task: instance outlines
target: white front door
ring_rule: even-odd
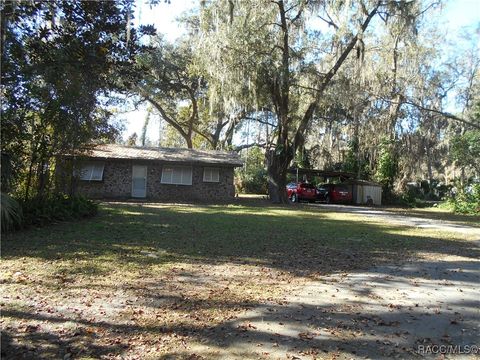
[[[132,165],[132,197],[139,198],[145,198],[146,196],[147,169],[147,166],[139,165]]]

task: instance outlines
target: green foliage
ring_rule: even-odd
[[[311,169],[312,167],[312,156],[310,152],[304,147],[297,149],[297,153],[294,160],[295,164],[300,168],[307,169]]]
[[[362,158],[360,160],[358,153],[360,150],[359,143],[358,139],[354,138],[348,143],[348,149],[346,153],[344,161],[341,167],[342,171],[350,172],[359,175],[359,178],[364,179],[369,179],[371,175],[369,162]]]
[[[111,115],[108,107],[113,101],[107,104],[106,92],[120,90],[119,79],[132,82],[133,76],[132,58],[138,49],[136,31],[130,28],[129,20],[132,4],[129,0],[122,0],[117,2],[56,2],[3,1],[1,7],[1,27],[2,32],[1,53],[2,70],[1,74],[2,94],[1,151],[9,154],[12,164],[12,191],[24,182],[25,198],[48,192],[50,185],[52,163],[57,155],[77,150],[87,144],[96,141],[112,140],[118,134],[118,127],[108,121]]]
[[[422,208],[427,207],[429,206],[427,202],[423,199],[424,196],[417,190],[419,189],[410,188],[402,194],[397,198],[397,201],[400,205],[412,208]]]
[[[1,174],[1,178],[0,183],[2,192],[9,192],[11,187],[10,184],[11,186],[12,173],[10,156],[8,154],[2,153],[1,156],[1,168],[0,166]]]
[[[446,202],[455,213],[476,215],[480,214],[480,183],[476,183],[469,186],[465,189],[462,190],[453,197],[449,198]]]
[[[238,192],[242,193],[265,194],[268,192],[268,183],[267,172],[264,165],[265,156],[261,148],[257,147],[252,147],[248,152],[246,151],[244,156],[245,166],[244,168],[240,168],[236,170],[236,187]]]
[[[358,143],[358,139],[353,138],[349,143],[348,148],[342,168],[342,170],[349,172],[351,172],[357,174],[359,170],[359,163],[357,155],[359,145]]]
[[[22,226],[23,220],[23,214],[22,209],[19,203],[14,199],[5,193],[1,192],[1,232],[17,229]]]
[[[137,144],[138,136],[136,132],[135,132],[131,134],[126,141],[126,145],[131,146],[136,146]]]
[[[467,131],[462,135],[455,136],[452,141],[451,148],[451,153],[453,158],[459,166],[464,167],[471,167],[480,173],[480,130],[471,130]]]
[[[395,147],[395,143],[396,142],[384,139],[380,145],[380,153],[378,158],[377,169],[375,176],[377,181],[381,183],[383,187],[384,193],[387,197],[392,194],[393,190],[393,185],[396,177],[398,173],[398,158],[396,154]]]
[[[237,191],[242,193],[259,194],[267,194],[268,190],[268,182],[267,173],[266,169],[260,168],[251,169],[247,172],[241,170],[236,174],[240,181],[237,184]]]
[[[98,204],[82,196],[69,196],[61,194],[57,194],[41,200],[35,199],[31,199],[24,202],[22,204],[24,215],[24,225],[29,226],[33,225],[38,226],[46,225],[53,222],[78,219],[90,217],[96,215],[98,208]]]
[[[184,140],[189,148],[193,147],[192,141],[194,125],[198,125],[199,117],[199,101],[205,85],[203,79],[195,74],[192,68],[192,44],[186,40],[179,40],[174,44],[165,41],[160,35],[151,39],[154,48],[137,55],[137,69],[141,74],[141,78],[132,89],[158,111],[161,116]]]

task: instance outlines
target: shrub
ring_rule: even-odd
[[[382,184],[383,192],[382,196],[387,203],[395,200],[395,196],[393,192],[393,186],[395,179],[398,174],[399,165],[398,164],[398,157],[395,149],[396,145],[395,141],[386,139],[383,139],[379,146],[379,157],[377,161],[377,167],[375,177],[376,180]]]
[[[62,194],[56,194],[43,199],[39,202],[38,199],[31,199],[22,203],[24,215],[24,224],[28,226],[31,225],[42,226],[54,222],[84,218],[93,216],[97,213],[98,205],[94,202],[82,196],[69,196]]]
[[[468,214],[480,214],[480,183],[476,183],[471,185],[464,189],[458,192],[455,196],[448,199],[447,202],[455,213]]]
[[[267,171],[262,168],[257,168],[255,169],[251,169],[246,173],[241,171],[237,174],[238,178],[237,185],[237,191],[243,193],[262,194],[266,194],[268,191],[268,184]]]
[[[237,192],[242,193],[267,194],[268,189],[268,183],[267,172],[265,168],[265,154],[263,149],[258,147],[252,147],[252,148],[242,153],[242,157],[245,162],[245,167],[235,169],[235,184]]]
[[[413,208],[414,207],[416,207],[416,191],[414,190],[408,189],[407,191],[400,195],[397,201],[401,205]]]
[[[2,192],[1,195],[1,231],[3,232],[20,228],[23,222],[23,214],[22,209],[19,203],[14,199],[10,196]]]
[[[416,196],[416,191],[412,191],[408,190],[407,191],[399,196],[397,201],[393,202],[400,204],[400,205],[412,208],[422,208],[427,207],[430,205],[421,197]]]

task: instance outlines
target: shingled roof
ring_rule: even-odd
[[[178,148],[168,148],[146,147],[127,146],[114,144],[106,144],[102,145],[97,145],[82,154],[84,156],[90,158],[113,159],[155,160],[160,161],[170,162],[199,163],[221,165],[242,166],[243,162],[237,153],[222,151],[211,151],[190,149]]]

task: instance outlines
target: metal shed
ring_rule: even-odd
[[[382,199],[382,188],[381,184],[374,182],[362,180],[348,180],[343,184],[349,184],[352,186],[353,202],[354,204],[363,205],[381,205]]]

